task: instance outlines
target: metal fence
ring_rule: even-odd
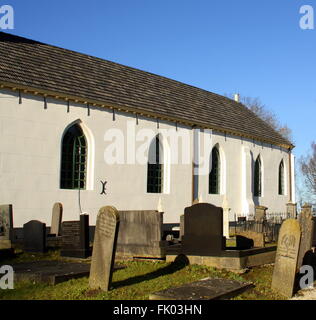
[[[270,242],[277,242],[279,233],[281,226],[282,222],[287,218],[287,213],[267,213],[264,219],[259,220],[255,220],[255,217],[252,215],[235,215],[235,222],[233,228],[230,230],[235,233],[250,231],[263,233],[265,237],[265,242],[269,243]]]

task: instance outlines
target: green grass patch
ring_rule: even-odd
[[[192,265],[186,265],[182,262],[174,263],[169,263],[158,261],[125,261],[116,263],[126,266],[126,268],[115,271],[113,275],[112,286],[110,292],[103,292],[99,290],[90,290],[88,282],[88,278],[75,279],[53,286],[45,284],[35,284],[29,281],[15,283],[15,290],[0,290],[0,300],[147,300],[150,294],[162,290],[172,287],[199,280],[207,277],[216,278],[223,278],[255,283],[256,287],[245,292],[234,299],[247,300],[278,300],[283,298],[276,294],[270,289],[273,269],[271,265],[252,269],[246,274],[240,275],[224,270],[204,266]],[[38,254],[20,253],[13,259],[1,262],[0,265],[41,260],[67,260],[60,257],[58,251],[52,251],[45,254]]]

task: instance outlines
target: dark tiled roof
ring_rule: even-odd
[[[71,96],[76,96],[110,105],[130,108],[180,120],[188,121],[213,128],[219,128],[260,140],[265,140],[275,144],[291,146],[290,142],[285,139],[243,105],[227,98],[177,81],[105,60],[8,34],[0,32],[0,83],[10,83],[60,93]]]

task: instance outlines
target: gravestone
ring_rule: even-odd
[[[314,227],[312,239],[312,247],[315,248],[316,246],[316,227]],[[314,215],[313,218],[312,218],[314,222],[314,226],[316,226],[316,218]]]
[[[231,209],[228,204],[227,198],[225,196],[222,204],[223,210],[223,234],[226,238],[226,239],[230,238],[229,227],[229,214]]]
[[[116,258],[126,259],[127,258],[140,257],[163,258],[165,255],[165,249],[168,242],[163,240],[163,213],[156,210],[133,210],[123,211],[119,210],[120,224],[117,243]]]
[[[11,236],[13,228],[13,212],[12,205],[1,205],[0,208],[0,250],[9,249],[11,249]]]
[[[266,212],[268,208],[264,206],[256,206],[255,209],[255,220],[258,221],[262,221],[266,220]]]
[[[89,244],[89,215],[83,213],[80,217],[80,221],[66,221],[62,223],[62,243],[61,256],[65,257],[69,257],[80,258],[85,259],[91,255]]]
[[[23,237],[24,251],[27,252],[42,252],[42,253],[46,251],[46,224],[36,220],[33,220],[23,225]]]
[[[180,218],[180,233],[179,238],[181,242],[182,240],[182,238],[184,234],[184,215],[181,215]]]
[[[254,247],[254,241],[251,239],[247,237],[243,236],[239,234],[237,234],[236,237],[236,249],[239,250],[246,250],[250,249]]]
[[[52,213],[52,217],[50,233],[52,235],[59,236],[61,232],[61,226],[63,210],[63,207],[61,203],[55,203],[53,207]]]
[[[288,298],[292,297],[294,288],[295,280],[297,269],[298,256],[299,248],[300,244],[301,234],[300,226],[298,221],[294,219],[286,219],[282,224],[279,235],[278,242],[275,264],[273,273],[272,284],[272,289],[276,290],[283,295]]]
[[[242,231],[237,233],[236,238],[237,247],[242,246],[243,246],[244,240],[248,239],[249,241],[249,245],[252,241],[252,245],[249,247],[265,247],[265,241],[264,234],[260,232],[250,231]],[[238,240],[241,240],[240,241],[239,246],[238,244]],[[238,238],[237,236],[239,236],[239,239]]]
[[[286,204],[287,219],[288,218],[296,219],[297,215],[297,204],[295,203],[290,203],[292,202]]]
[[[314,226],[314,222],[312,214],[312,206],[307,204],[305,204],[302,208],[302,210],[299,217],[299,221],[301,230],[301,239],[299,252],[298,261],[298,268],[300,268],[303,264],[303,260],[306,253],[312,249],[313,243]]]
[[[119,225],[119,212],[113,207],[108,206],[100,209],[97,218],[95,232],[91,265],[89,283],[91,289],[101,289],[104,291],[108,291],[111,283],[114,264]]]
[[[207,203],[199,203],[185,209],[184,218],[184,227],[185,233],[182,239],[182,253],[188,255],[212,256],[220,255],[221,251],[225,249],[225,244],[226,240],[223,236],[223,209]]]

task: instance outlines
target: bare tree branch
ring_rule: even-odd
[[[245,97],[241,96],[240,101],[243,104],[250,110],[253,112],[260,118],[270,125],[274,130],[278,132],[285,138],[291,142],[293,141],[292,136],[292,131],[287,125],[283,125],[279,122],[278,118],[275,113],[270,110],[261,102],[259,98]],[[232,98],[232,97],[233,96],[228,94],[227,97]]]
[[[301,158],[299,162],[301,171],[305,179],[306,185],[309,191],[315,196],[316,194],[316,143],[314,142],[311,144],[312,154]]]

